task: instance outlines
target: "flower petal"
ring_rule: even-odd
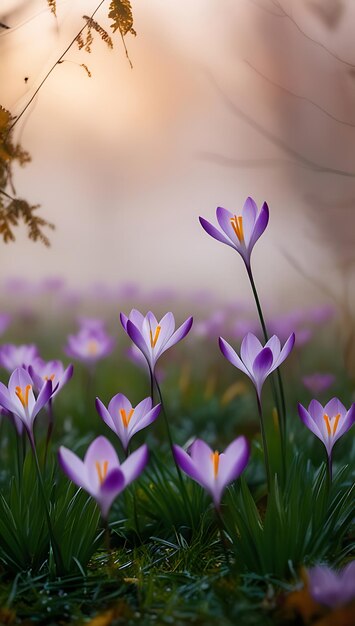
[[[222,353],[226,359],[236,367],[242,371],[251,379],[251,374],[240,358],[231,346],[221,337],[219,337],[219,346]]]
[[[262,345],[257,337],[252,333],[248,332],[246,336],[243,339],[241,346],[241,358],[251,375],[253,370],[253,363],[256,357],[261,351],[263,349]]]
[[[164,348],[164,351],[171,347],[177,343],[181,340],[187,335],[191,328],[193,323],[193,317],[189,317],[173,334],[166,344]]]
[[[139,448],[129,455],[127,459],[122,463],[121,468],[125,478],[125,487],[132,482],[141,474],[148,462],[149,458],[149,451],[147,445],[143,444]]]
[[[228,245],[233,248],[235,247],[229,239],[224,235],[214,226],[212,224],[202,217],[199,217],[199,220],[202,226],[207,233],[214,238],[219,241],[223,243]]]
[[[58,452],[58,458],[59,464],[64,473],[68,476],[68,478],[78,486],[81,487],[87,491],[91,489],[90,488],[87,478],[87,473],[85,465],[81,459],[77,455],[67,448],[61,445]]]
[[[265,230],[268,224],[269,218],[269,211],[268,206],[266,202],[264,202],[261,208],[259,215],[256,219],[253,232],[248,245],[249,250],[251,251],[257,241],[261,236]]]

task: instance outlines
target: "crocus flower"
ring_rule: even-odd
[[[212,497],[215,507],[219,508],[223,492],[226,486],[238,478],[245,468],[248,462],[250,453],[249,444],[245,437],[242,436],[235,439],[226,449],[223,454],[211,449],[203,440],[196,439],[189,449],[189,453],[179,446],[173,444],[173,453],[176,462],[183,471],[194,480],[200,484]]]
[[[301,404],[298,404],[298,409],[299,415],[304,424],[322,441],[326,449],[328,457],[331,459],[332,449],[336,441],[346,432],[351,428],[355,420],[355,404],[353,403],[348,411],[338,398],[333,398],[323,407],[318,400],[311,400],[307,411]]]
[[[47,380],[41,389],[36,400],[33,390],[33,381],[29,373],[23,368],[17,368],[10,377],[8,387],[0,382],[0,405],[7,411],[13,414],[13,416],[22,422],[32,442],[33,442],[33,424],[36,417],[40,411],[48,402],[52,394],[52,380]]]
[[[303,377],[302,381],[304,385],[311,393],[316,394],[321,393],[325,391],[334,384],[335,380],[335,376],[331,374],[325,373],[315,373]]]
[[[99,436],[90,444],[83,461],[74,453],[65,447],[61,446],[58,453],[59,461],[61,468],[71,481],[89,493],[96,501],[100,508],[103,519],[107,519],[112,503],[122,490],[139,476],[147,464],[149,455],[147,445],[143,445],[130,455],[121,465],[115,450],[111,443],[104,436]]]
[[[219,337],[219,345],[222,352],[226,359],[243,372],[252,380],[260,397],[263,384],[268,375],[278,368],[287,357],[292,350],[295,340],[295,336],[293,332],[285,343],[282,349],[279,338],[275,335],[270,338],[264,347],[253,333],[247,333],[242,342],[241,347],[241,353],[240,358],[234,350],[223,338]]]
[[[269,210],[267,204],[264,202],[259,213],[255,201],[250,197],[248,197],[240,214],[233,213],[221,207],[217,208],[216,213],[219,229],[214,226],[203,217],[199,218],[201,225],[208,234],[217,240],[230,246],[240,253],[247,267],[250,268],[250,259],[252,250],[255,244],[265,230],[267,226],[269,218]]]
[[[82,361],[88,363],[94,363],[107,356],[112,352],[114,345],[114,339],[106,333],[106,331],[102,328],[89,328],[85,327],[80,329],[76,335],[70,335],[69,334],[65,351],[68,356]]]
[[[338,572],[337,572],[326,566],[319,565],[312,568],[307,571],[309,582],[309,592],[313,599],[318,603],[330,607],[342,606],[355,599],[355,559]]]
[[[151,424],[158,416],[160,411],[161,405],[159,404],[153,407],[151,398],[149,397],[140,402],[134,409],[129,400],[123,394],[119,393],[113,397],[109,403],[108,408],[106,408],[99,398],[96,398],[96,408],[100,416],[107,425],[116,433],[120,440],[125,451],[127,451],[130,439],[139,431]]]
[[[23,345],[5,344],[0,347],[0,365],[10,372],[13,372],[16,368],[21,367],[27,368],[33,361],[33,360],[39,356],[38,349],[34,344]]]
[[[144,317],[138,310],[132,309],[128,317],[122,313],[120,315],[121,322],[124,329],[133,342],[141,351],[145,357],[152,372],[154,372],[155,366],[158,359],[164,352],[181,340],[187,335],[191,328],[194,319],[190,317],[175,331],[175,321],[173,313],[169,312],[158,322],[154,314],[149,311]]]
[[[65,370],[62,362],[58,360],[54,360],[46,362],[38,356],[27,368],[36,388],[39,392],[47,380],[52,380],[53,393],[51,397],[52,399],[71,378],[73,374],[73,366],[71,363]]]

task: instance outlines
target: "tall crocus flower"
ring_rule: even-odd
[[[149,455],[147,446],[143,445],[134,452],[121,464],[115,450],[110,442],[104,436],[99,436],[90,444],[83,461],[72,451],[62,446],[59,449],[58,455],[61,468],[71,481],[89,493],[96,501],[100,508],[102,516],[106,521],[112,504],[121,491],[139,476],[144,469],[148,461]]]
[[[71,363],[65,370],[62,362],[58,360],[54,360],[46,362],[42,358],[38,357],[27,368],[36,388],[39,392],[48,380],[52,381],[53,390],[52,399],[71,378],[73,374],[73,366]]]
[[[47,379],[36,399],[33,389],[34,385],[31,377],[27,371],[23,368],[17,368],[10,377],[8,387],[0,382],[0,406],[1,406],[22,422],[27,432],[32,444],[33,442],[33,424],[36,417],[40,411],[48,402],[52,394],[52,381]]]
[[[219,229],[214,226],[203,217],[199,218],[201,225],[208,234],[217,240],[235,249],[242,257],[247,267],[250,268],[250,261],[251,253],[255,244],[265,230],[267,226],[269,218],[269,210],[265,201],[259,212],[255,201],[249,196],[245,202],[241,213],[233,213],[221,207],[217,208],[216,213]]]
[[[345,605],[355,599],[355,559],[338,572],[337,572],[326,566],[322,565],[315,566],[307,571],[308,577],[310,596],[318,603],[330,607],[335,607]]]
[[[122,313],[120,315],[121,322],[124,329],[133,342],[141,351],[146,359],[152,373],[154,373],[156,363],[159,357],[167,350],[185,337],[190,330],[194,319],[190,317],[175,331],[175,321],[173,313],[167,312],[159,322],[156,318],[153,313],[149,311],[145,316],[137,310],[133,309],[130,313],[128,317]]]
[[[331,474],[331,460],[333,447],[336,441],[351,428],[355,420],[355,404],[353,403],[348,411],[338,398],[333,398],[323,407],[318,400],[312,400],[309,405],[307,410],[299,403],[298,408],[299,415],[304,424],[322,441],[326,449],[328,460],[328,466]]]
[[[152,406],[152,401],[150,397],[143,400],[134,408],[126,396],[120,393],[113,397],[109,403],[108,408],[106,408],[100,399],[96,397],[96,408],[100,416],[103,420],[117,435],[122,443],[123,449],[127,452],[128,446],[131,438],[139,431],[151,424],[158,416],[160,411],[161,405]]]
[[[189,449],[189,453],[179,446],[173,444],[173,451],[175,460],[179,467],[189,476],[203,487],[211,496],[217,510],[219,508],[223,492],[227,485],[236,480],[243,471],[248,463],[250,452],[249,445],[245,437],[242,436],[235,439],[226,449],[223,454],[211,449],[203,440],[196,439]]]
[[[92,328],[84,327],[79,330],[77,334],[68,336],[67,345],[65,349],[66,354],[70,357],[84,362],[88,364],[97,362],[99,360],[109,355],[112,351],[115,343],[113,338],[102,328]]]
[[[219,345],[223,355],[229,361],[236,367],[245,373],[251,379],[255,386],[259,399],[266,378],[276,369],[277,369],[290,353],[294,345],[295,339],[294,333],[292,333],[285,343],[282,349],[279,338],[275,335],[270,338],[264,347],[253,333],[247,333],[242,342],[241,347],[241,353],[239,357],[230,344],[221,337],[219,339]]]
[[[39,356],[38,349],[34,344],[25,344],[21,345],[5,344],[0,347],[0,365],[8,371],[13,372],[16,368],[21,367],[27,368],[33,361],[33,360]]]

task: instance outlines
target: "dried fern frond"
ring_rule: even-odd
[[[49,7],[52,13],[56,16],[56,0],[47,0],[48,7]]]
[[[85,44],[84,40],[82,36],[82,32],[79,32],[75,40],[78,46],[79,50],[81,50],[85,45]]]
[[[49,239],[43,232],[44,227],[53,229],[54,226],[35,214],[40,205],[30,205],[26,200],[13,197],[6,191],[9,187],[13,193],[16,193],[14,188],[12,166],[16,160],[22,167],[31,160],[29,153],[22,148],[20,144],[14,144],[12,140],[11,124],[13,120],[10,112],[0,106],[0,235],[5,243],[15,240],[14,230],[22,220],[27,228],[29,238],[34,241],[40,241],[47,246],[49,245]]]
[[[82,67],[83,67],[86,72],[88,76],[89,77],[90,77],[91,79],[92,75],[89,69],[86,64],[83,63],[79,65]]]
[[[133,27],[133,16],[132,11],[131,4],[129,0],[112,0],[110,4],[108,16],[113,22],[111,25],[113,32],[120,31],[122,37],[129,33],[135,36],[136,32]]]
[[[89,30],[93,29],[93,30],[99,34],[101,38],[108,46],[111,50],[113,47],[113,43],[111,38],[105,29],[101,27],[99,23],[92,18],[88,16],[84,15],[83,18],[86,22]]]

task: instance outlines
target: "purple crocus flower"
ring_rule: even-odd
[[[173,444],[173,453],[176,462],[183,471],[208,491],[212,498],[216,508],[219,508],[223,492],[226,486],[238,478],[245,468],[249,460],[250,450],[248,442],[246,438],[242,436],[235,439],[226,449],[223,454],[211,449],[203,440],[196,439],[189,449],[189,453],[179,446]]]
[[[335,380],[335,376],[329,373],[315,373],[303,377],[302,381],[305,387],[312,393],[316,395],[321,393],[325,391],[334,384]]]
[[[252,250],[255,244],[265,230],[267,226],[269,218],[269,210],[266,202],[264,202],[259,213],[255,201],[249,196],[244,204],[241,214],[235,214],[221,207],[217,207],[216,215],[220,230],[214,226],[203,217],[199,218],[201,225],[208,234],[217,240],[230,246],[239,252],[248,268],[250,268],[250,259]]]
[[[153,407],[151,398],[149,397],[140,402],[134,409],[127,397],[120,393],[113,397],[109,403],[108,408],[106,408],[99,398],[96,398],[96,408],[100,416],[107,425],[116,433],[120,440],[126,453],[131,438],[139,431],[151,424],[158,416],[160,411],[161,405],[159,404]]]
[[[260,399],[263,384],[268,375],[280,366],[290,353],[294,345],[295,339],[294,333],[292,333],[285,343],[282,349],[279,338],[274,334],[263,347],[257,337],[251,333],[247,333],[242,342],[241,347],[241,353],[240,358],[235,351],[223,338],[219,337],[219,345],[222,352],[226,359],[243,372],[252,380],[256,388],[258,395]]]
[[[29,373],[33,381],[35,387],[39,392],[48,379],[52,381],[53,391],[51,398],[52,399],[71,378],[73,374],[73,366],[71,363],[65,370],[62,362],[58,360],[54,360],[46,362],[42,358],[37,357],[28,368]]]
[[[326,566],[319,565],[312,568],[307,571],[309,582],[309,592],[315,602],[330,607],[335,607],[344,605],[355,599],[355,559],[341,570],[337,572]]]
[[[353,403],[348,411],[338,398],[333,398],[323,407],[318,400],[312,400],[309,405],[307,410],[299,403],[298,408],[299,415],[304,424],[322,441],[326,449],[329,459],[331,459],[332,449],[336,441],[346,432],[351,428],[355,420],[355,404]]]
[[[101,510],[102,518],[107,519],[112,503],[122,490],[138,477],[144,469],[148,461],[149,455],[147,445],[143,445],[130,455],[121,465],[115,450],[111,443],[104,436],[99,436],[90,444],[83,461],[74,453],[65,447],[61,446],[58,453],[59,461],[61,468],[71,481],[86,491],[95,499]]]
[[[20,419],[33,443],[33,424],[36,417],[40,411],[48,402],[52,394],[52,381],[48,380],[44,383],[36,399],[33,390],[33,381],[27,370],[23,368],[17,368],[10,377],[8,387],[0,382],[0,406],[13,415],[15,419],[15,424]]]
[[[8,371],[13,372],[16,368],[21,367],[27,368],[33,361],[33,360],[39,356],[38,349],[34,344],[23,345],[5,344],[0,347],[0,365]]]
[[[173,313],[167,312],[159,322],[150,310],[144,317],[137,309],[132,309],[128,317],[122,313],[120,315],[121,322],[124,329],[133,342],[141,351],[145,357],[150,368],[153,373],[158,359],[164,352],[181,340],[187,335],[191,328],[194,319],[190,317],[175,331],[175,321]]]
[[[113,337],[109,336],[103,328],[89,328],[85,327],[80,329],[76,335],[68,335],[67,345],[65,349],[66,354],[70,357],[88,363],[94,363],[103,358],[109,355],[112,351],[115,343]]]

